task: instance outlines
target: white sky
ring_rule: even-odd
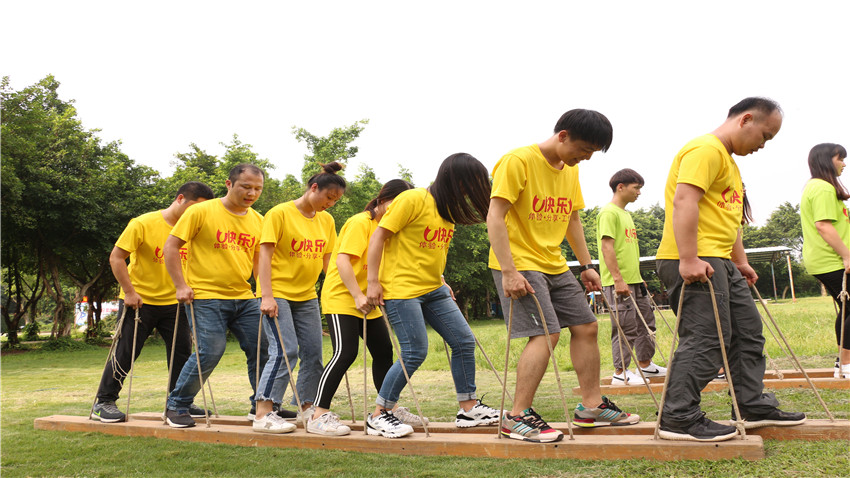
[[[850,148],[850,91],[848,81],[850,1],[715,1],[637,2],[633,1],[527,2],[468,1],[394,2],[308,1],[292,2],[86,1],[0,1],[0,74],[10,76],[13,88],[20,89],[52,73],[61,83],[62,99],[74,99],[85,128],[100,128],[103,140],[120,140],[129,157],[169,175],[174,153],[187,151],[191,142],[218,156],[234,133],[277,166],[272,176],[299,175],[306,148],[292,138],[292,124],[320,135],[363,118],[371,119],[357,143],[361,152],[349,166],[349,178],[356,174],[359,160],[370,165],[382,181],[396,177],[398,162],[411,170],[418,186],[429,184],[443,158],[458,151],[470,152],[490,168],[508,150],[547,139],[562,112],[578,107],[601,110],[615,125],[612,150],[581,164],[581,181],[588,208],[611,200],[607,181],[618,168],[633,167],[647,179],[636,209],[663,201],[663,185],[673,156],[690,138],[709,132],[722,122],[729,107],[749,95],[767,96],[779,101],[786,113],[782,131],[763,151],[738,160],[758,224],[785,200],[797,204],[809,171],[805,163],[809,149],[819,142],[838,142]]]

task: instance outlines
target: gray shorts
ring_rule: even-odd
[[[591,323],[597,320],[591,311],[584,291],[571,271],[553,275],[535,271],[519,271],[534,289],[548,327],[549,333],[559,333],[563,328]],[[544,335],[544,328],[539,317],[540,313],[534,300],[530,294],[514,302],[511,330],[511,338],[530,337]],[[502,287],[502,274],[500,270],[491,269],[500,299],[506,325],[509,319],[511,299],[505,296]]]

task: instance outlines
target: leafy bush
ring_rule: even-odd
[[[46,351],[68,351],[85,350],[93,348],[95,346],[79,341],[75,340],[69,337],[59,337],[47,341],[42,345],[41,350]]]
[[[36,320],[25,326],[23,330],[23,339],[27,341],[35,341],[39,340],[40,325]]]

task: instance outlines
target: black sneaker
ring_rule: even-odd
[[[106,423],[122,422],[126,420],[126,415],[118,409],[114,401],[105,401],[97,404],[94,408],[91,418]]]
[[[806,417],[805,413],[799,412],[784,412],[777,408],[773,408],[770,412],[761,415],[749,413],[741,411],[741,416],[744,421],[744,425],[745,429],[753,429],[768,426],[792,426],[801,424],[806,421]],[[732,415],[732,420],[735,421],[734,409]]]
[[[199,407],[198,408],[195,404],[191,404],[188,410],[189,414],[192,418],[204,418],[207,416],[212,416],[212,413],[207,410],[205,414],[205,410]]]
[[[737,429],[733,426],[728,426],[709,420],[703,413],[702,417],[692,424],[682,427],[676,427],[665,424],[662,420],[659,432],[659,437],[668,440],[685,441],[714,442],[728,440],[737,435]]]
[[[296,421],[298,417],[298,413],[297,412],[281,408],[279,405],[273,405],[273,409],[277,414],[280,417],[288,421]],[[252,406],[248,415],[247,416],[249,420],[255,420],[256,410],[255,406]]]
[[[173,428],[186,428],[195,426],[195,422],[192,418],[187,410],[180,411],[168,409],[166,412],[166,420],[168,425]]]

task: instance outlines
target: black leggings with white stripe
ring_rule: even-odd
[[[316,405],[321,408],[330,409],[331,402],[345,373],[357,358],[359,353],[359,343],[362,336],[364,318],[342,314],[326,314],[333,350],[333,355],[325,367],[319,383]],[[393,353],[391,340],[383,318],[367,320],[367,347],[372,358],[372,376],[376,390],[380,390],[385,376],[392,364]]]

